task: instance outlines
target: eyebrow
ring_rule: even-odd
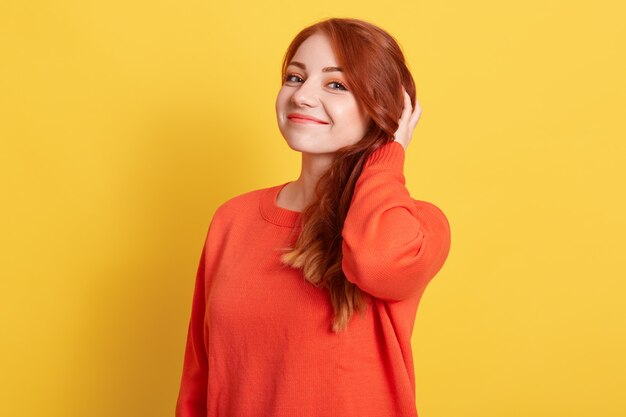
[[[324,67],[321,72],[343,72],[343,69],[340,67],[331,66],[329,67]],[[306,65],[302,63],[297,61],[291,61],[288,65],[293,65],[301,68],[306,71]]]

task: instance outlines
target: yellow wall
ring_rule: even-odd
[[[434,202],[447,213],[452,229],[452,249],[447,263],[426,292],[420,306],[413,340],[419,417],[625,416],[625,248],[626,79],[624,7],[619,2],[534,0],[513,3],[493,0],[440,2],[319,1],[315,2],[87,1],[37,1],[3,0],[0,9],[0,177],[2,191],[0,285],[2,416],[172,416],[179,382],[195,272],[206,230],[216,206],[237,194],[297,178],[300,156],[288,148],[276,126],[274,99],[280,85],[280,61],[290,40],[302,27],[327,16],[358,17],[380,25],[399,39],[415,76],[423,114],[407,152],[407,186],[415,198]]]

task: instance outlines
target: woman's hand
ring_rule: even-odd
[[[416,106],[414,111],[412,108],[410,97],[403,86],[404,106],[402,114],[399,120],[399,125],[397,130],[394,135],[394,140],[400,143],[405,150],[412,138],[412,134],[421,115],[421,108],[416,97]]]

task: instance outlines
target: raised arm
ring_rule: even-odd
[[[410,297],[427,284],[443,266],[450,249],[450,230],[448,221],[443,212],[433,204],[413,200],[405,186],[404,168],[405,150],[401,144],[394,141],[383,145],[369,156],[357,181],[352,200],[342,231],[342,267],[347,279],[372,296],[386,300],[397,301]]]

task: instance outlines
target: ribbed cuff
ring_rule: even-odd
[[[364,165],[364,168],[372,165],[379,166],[403,169],[405,157],[405,151],[403,146],[398,141],[393,141],[384,144],[370,154]]]

